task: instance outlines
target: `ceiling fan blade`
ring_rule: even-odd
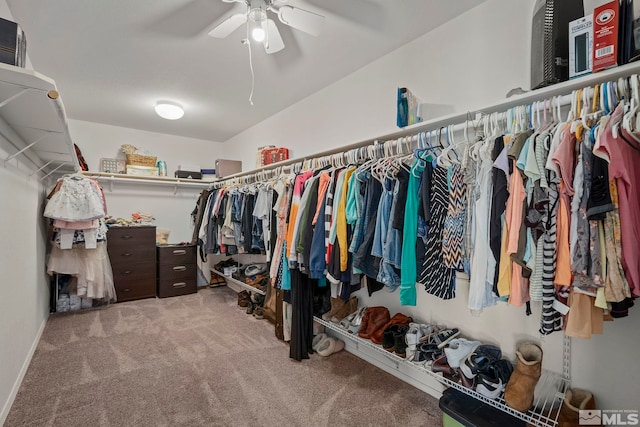
[[[208,35],[213,37],[220,38],[225,38],[243,24],[247,21],[247,17],[246,13],[239,13],[232,15],[211,30],[209,31]]]
[[[321,15],[301,9],[288,6],[283,6],[278,9],[278,17],[281,22],[292,27],[312,35],[316,36],[320,34],[325,18]]]
[[[267,54],[272,54],[277,52],[281,50],[285,47],[281,36],[276,24],[272,19],[267,19],[265,24],[266,30],[266,37],[263,43]]]

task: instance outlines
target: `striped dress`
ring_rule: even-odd
[[[448,169],[437,167],[433,172],[431,183],[430,212],[429,228],[424,261],[419,275],[418,282],[423,284],[427,292],[443,299],[451,299],[455,297],[455,271],[444,264],[443,253],[443,232],[449,204],[449,195],[447,181]]]

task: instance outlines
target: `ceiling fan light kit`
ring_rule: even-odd
[[[155,112],[162,118],[169,120],[178,120],[184,116],[184,110],[180,104],[170,101],[157,101],[155,108]]]
[[[275,14],[281,23],[315,36],[320,34],[324,21],[324,16],[308,11],[287,5],[276,7],[277,3],[283,3],[287,0],[222,0],[227,3],[240,3],[244,5],[245,11],[236,11],[229,16],[208,32],[209,35],[216,38],[224,38],[228,36],[245,23],[247,24],[247,32],[255,41],[263,43],[267,55],[281,51],[285,46],[275,21],[269,18],[268,12]]]

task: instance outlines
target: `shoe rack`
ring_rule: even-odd
[[[223,277],[228,283],[230,282],[250,292],[253,292],[262,295],[266,295],[266,292],[245,283],[230,276],[226,275],[222,272],[218,270],[212,268],[211,271]]]
[[[226,275],[212,266],[217,263],[219,259],[230,258],[239,264],[245,264],[253,262],[266,263],[266,256],[262,254],[252,254],[240,253],[232,255],[214,254],[209,254],[207,259],[211,259],[207,263],[211,272],[215,273],[222,277],[226,280],[227,285],[232,284],[232,288],[236,291],[242,290],[242,289],[262,295],[266,295],[266,292],[259,289],[234,278],[230,275]]]
[[[412,371],[419,375],[412,376],[411,381],[413,385],[423,390],[433,388],[431,383],[414,384],[421,378],[427,377],[435,380],[443,386],[453,388],[504,412],[533,426],[552,427],[556,426],[560,407],[564,400],[565,393],[569,385],[568,376],[543,369],[542,374],[536,386],[534,404],[533,408],[525,413],[516,410],[508,406],[502,397],[494,400],[460,384],[443,377],[441,374],[432,372],[430,367],[411,362],[371,342],[347,331],[334,323],[325,321],[315,316],[314,321],[324,326],[328,330],[352,344],[345,346],[347,350],[405,381],[407,370]],[[367,354],[364,350],[373,351],[377,355],[388,359],[392,363],[385,363],[384,366],[379,365],[378,358],[362,357]],[[402,376],[388,370],[389,366],[395,367],[397,372],[406,372]]]

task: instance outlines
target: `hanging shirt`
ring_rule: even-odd
[[[417,297],[415,288],[417,275],[416,262],[416,250],[417,228],[418,206],[418,195],[420,183],[420,177],[425,169],[424,161],[416,160],[412,167],[408,182],[406,202],[404,216],[403,233],[401,283],[399,294],[401,305],[408,305],[415,306]],[[431,164],[426,165],[431,171]]]
[[[620,123],[623,116],[624,105],[619,105],[613,113],[600,137],[600,146],[598,152],[606,153],[610,157],[609,174],[610,178],[616,180],[619,202],[622,251],[622,264],[633,296],[640,296],[640,251],[640,197],[638,197],[638,188],[640,188],[640,148],[634,142],[633,138],[627,134],[625,129],[619,128],[620,135],[616,139],[612,133],[612,125]],[[626,142],[622,137],[626,138]]]

